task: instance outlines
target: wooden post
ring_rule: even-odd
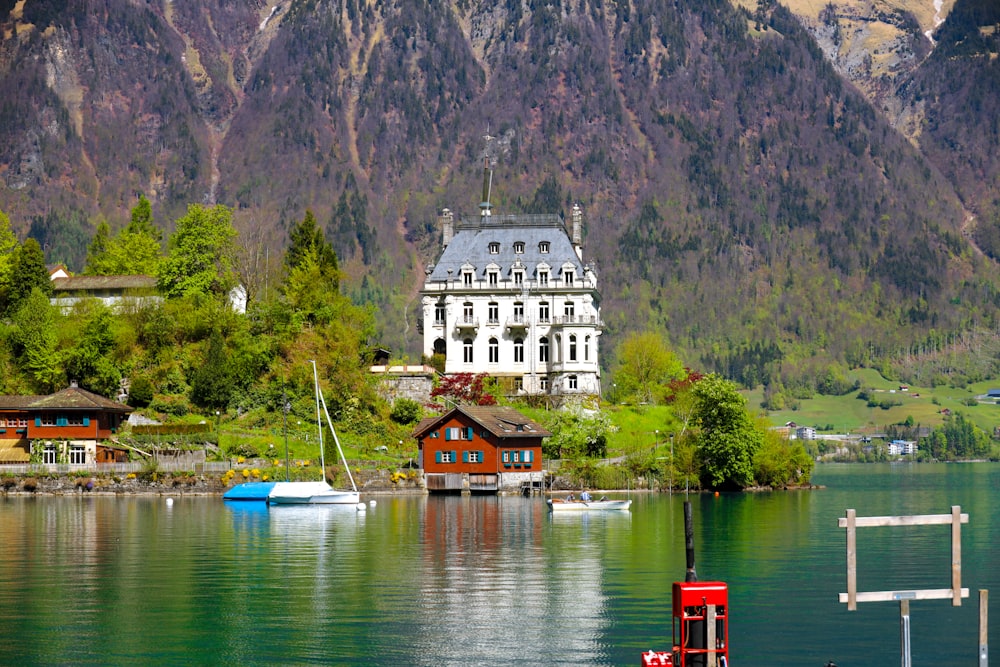
[[[952,576],[953,606],[961,606],[961,510],[960,506],[952,506],[951,510],[952,522],[952,562],[951,564]]]
[[[847,509],[846,514],[847,524],[846,528],[847,540],[847,584],[848,610],[853,611],[857,610],[857,562],[856,539],[856,510],[852,509]]]
[[[705,620],[707,633],[706,632],[707,667],[718,667],[718,663],[716,629],[716,605],[707,605],[706,616]]]
[[[909,603],[909,599],[900,599],[901,645],[901,667],[912,667],[911,659],[910,640],[910,624]]]
[[[988,590],[980,589],[979,630],[979,667],[988,667]]]

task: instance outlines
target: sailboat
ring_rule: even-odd
[[[360,495],[348,465],[335,430],[319,385],[315,361],[311,361],[314,373],[314,383],[319,431],[321,481],[280,482],[276,483],[266,499],[269,504],[343,504],[359,505]],[[334,490],[325,480],[325,465],[323,439],[323,423],[320,409],[321,405],[345,470],[350,481],[352,490]]]

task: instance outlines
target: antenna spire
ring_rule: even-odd
[[[491,201],[490,203],[492,185],[493,169],[496,163],[496,159],[493,153],[492,149],[496,138],[490,135],[488,125],[487,132],[483,137],[485,145],[483,153],[483,184],[482,199],[480,205],[481,213],[481,217],[485,219],[491,216]]]

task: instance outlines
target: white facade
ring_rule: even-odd
[[[569,232],[559,215],[492,216],[487,205],[481,218],[456,225],[448,208],[441,213],[444,249],[437,264],[428,268],[422,294],[424,355],[445,354],[445,373],[486,373],[493,377],[510,378],[517,394],[592,395],[600,394],[599,339],[602,328],[596,272],[582,261],[582,213],[575,206]]]

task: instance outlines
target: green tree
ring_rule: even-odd
[[[119,390],[122,374],[112,358],[115,348],[115,332],[117,321],[110,309],[101,304],[90,304],[89,316],[74,344],[65,354],[65,371],[69,378],[77,380],[81,386],[105,396],[115,396]],[[79,311],[74,311],[74,315],[84,315]]]
[[[325,283],[324,287],[339,290],[339,269],[337,256],[331,244],[327,242],[311,210],[307,210],[302,221],[293,226],[289,232],[289,246],[285,256],[285,262],[286,268],[290,273],[308,264],[314,265],[318,275],[322,277]]]
[[[661,336],[654,332],[631,333],[618,347],[616,370],[614,376],[616,392],[637,402],[651,403],[661,397],[672,380],[685,377],[687,373],[683,365],[666,345]]]
[[[12,270],[13,260],[14,254],[17,248],[17,238],[11,229],[8,216],[0,209],[0,299],[2,299],[10,278],[10,274]]]
[[[169,254],[160,264],[158,271],[158,284],[162,293],[169,297],[177,297],[183,295],[212,295],[218,297],[224,297],[235,284],[232,263],[235,246],[236,229],[232,226],[230,209],[222,205],[207,208],[200,205],[190,205],[186,215],[177,220],[175,233],[170,237],[168,246]]]
[[[758,427],[763,434],[762,445],[753,458],[755,480],[758,485],[776,488],[785,488],[790,485],[808,483],[815,464],[812,458],[808,454],[800,441],[790,440],[774,431],[767,429],[765,424],[759,423]]]
[[[46,266],[44,254],[38,242],[32,238],[27,238],[14,254],[8,285],[5,314],[12,314],[18,310],[34,289],[38,288],[46,299],[52,294],[52,286]]]
[[[739,393],[735,384],[715,374],[709,374],[695,384],[693,390],[696,398],[695,419],[700,428],[698,446],[702,461],[702,478],[706,487],[718,489],[743,489],[754,482],[753,460],[763,441],[763,433],[746,409],[746,399]]]
[[[93,238],[88,246],[84,270],[84,275],[116,275],[111,267],[111,258],[109,248],[111,244],[111,232],[108,223],[102,220],[98,225]]]
[[[579,405],[574,408],[552,412],[544,425],[554,434],[543,443],[543,453],[547,458],[570,459],[578,459],[586,457],[602,457],[606,455],[607,436],[614,428],[609,418],[602,412],[587,413]]]
[[[63,377],[57,347],[56,320],[57,314],[55,308],[50,305],[48,295],[36,286],[29,294],[12,317],[13,328],[10,338],[12,351],[19,366],[29,377],[41,394],[53,390],[62,383]]]
[[[225,341],[220,331],[214,330],[208,341],[208,345],[201,363],[192,373],[190,382],[192,403],[202,408],[223,409],[228,405],[233,389],[233,376],[229,356],[225,348]]]

